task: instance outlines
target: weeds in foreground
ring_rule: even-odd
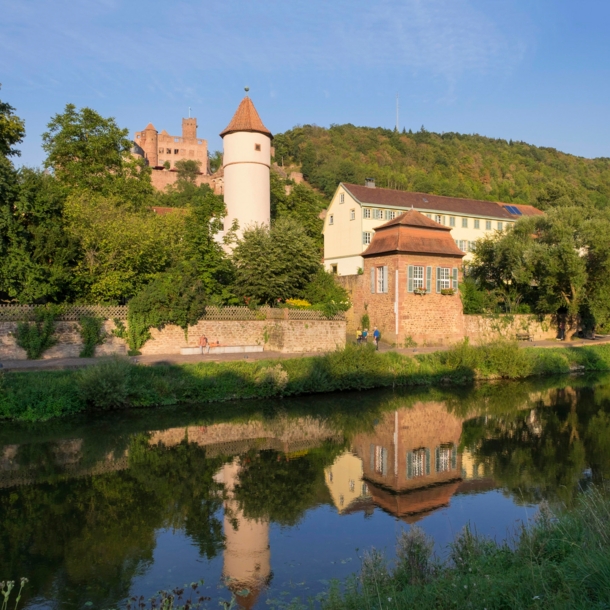
[[[379,552],[373,549],[364,555],[360,574],[341,588],[335,583],[323,605],[324,610],[403,609],[415,607],[423,609],[452,608],[486,608],[490,610],[507,610],[531,608],[560,609],[610,609],[610,497],[607,492],[593,488],[582,494],[575,510],[554,513],[543,503],[534,522],[521,528],[513,545],[496,543],[465,528],[450,546],[447,562],[442,563],[432,557],[432,542],[417,526],[403,533],[398,542],[396,565],[392,569]]]
[[[4,581],[0,582],[0,594],[2,595],[2,599],[0,607],[0,610],[7,610],[10,608],[17,610],[22,594],[24,587],[28,583],[28,579],[24,577],[20,579],[20,584],[15,601],[14,606],[11,602],[10,598],[15,586],[15,581]]]

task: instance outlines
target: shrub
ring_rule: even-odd
[[[77,381],[77,388],[79,396],[87,405],[96,409],[117,409],[128,405],[131,391],[131,370],[133,366],[127,359],[119,357],[112,357],[99,364],[82,369],[78,374]]]
[[[26,351],[28,359],[39,359],[44,352],[57,343],[57,339],[55,336],[55,321],[60,309],[56,307],[37,307],[34,311],[34,322],[22,322],[18,323],[16,333],[16,339],[17,345]]]
[[[82,316],[79,321],[80,323],[80,334],[84,345],[79,355],[82,358],[89,358],[94,356],[96,346],[103,344],[106,337],[106,333],[102,332],[103,320],[100,318],[89,316]]]
[[[370,318],[367,312],[361,316],[360,323],[360,327],[363,329],[369,329],[371,324],[370,323]]]
[[[410,584],[416,584],[426,582],[432,573],[434,567],[431,561],[434,545],[433,540],[425,535],[422,529],[414,525],[408,530],[403,530],[398,540],[396,552],[397,556],[397,576]]]

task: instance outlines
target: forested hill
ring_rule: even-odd
[[[378,186],[450,196],[533,204],[542,208],[571,203],[584,204],[589,203],[599,207],[610,207],[610,158],[587,159],[563,153],[551,148],[533,146],[525,143],[454,133],[437,134],[423,129],[415,133],[378,128],[358,127],[348,124],[324,128],[308,125],[296,127],[274,137],[275,159],[279,165],[300,165],[306,180],[330,198],[340,181],[364,184],[365,177],[374,177]]]

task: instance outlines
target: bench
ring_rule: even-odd
[[[533,341],[533,337],[530,333],[526,331],[527,332],[520,332],[516,333],[516,338],[519,342],[519,340],[526,341]]]
[[[209,346],[209,348],[195,347],[184,347],[180,348],[180,354],[183,355],[219,354],[234,353],[248,353],[263,352],[263,345],[252,345],[226,346],[214,344]]]

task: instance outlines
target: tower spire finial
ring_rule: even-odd
[[[249,86],[245,86],[244,89],[244,90],[246,93],[247,94],[249,92],[250,88]]]

